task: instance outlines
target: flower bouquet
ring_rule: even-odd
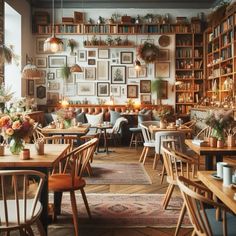
[[[74,110],[72,109],[60,109],[56,111],[57,119],[61,124],[63,123],[65,128],[68,128],[72,126],[72,120],[75,119],[76,114]]]
[[[5,86],[3,83],[0,87],[0,108],[2,113],[4,113],[5,105],[5,103],[10,101],[12,98],[14,93],[12,91],[11,93],[11,88],[9,87],[5,87]]]
[[[171,113],[171,111],[168,107],[162,106],[160,106],[157,110],[153,111],[153,115],[159,118],[161,120],[159,121],[163,121],[166,120]]]
[[[7,115],[0,118],[0,122],[1,134],[3,135],[4,139],[5,140],[10,139],[10,151],[14,154],[19,154],[20,152],[24,147],[23,142],[28,140],[32,133],[33,131],[35,121],[26,115],[17,114],[12,116]]]

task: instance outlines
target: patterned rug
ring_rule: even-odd
[[[178,219],[183,202],[182,198],[178,197],[172,198],[167,210],[163,210],[161,202],[162,202],[164,195],[162,194],[87,194],[87,197],[92,215],[92,219],[90,221],[89,219],[80,194],[79,193],[76,197],[78,209],[79,223],[79,227],[92,227],[90,226],[99,227],[148,227],[146,226],[154,227],[176,227]],[[50,227],[56,227],[60,225],[72,225],[72,212],[70,202],[70,198],[68,194],[63,194],[62,207],[62,215],[58,220],[58,224],[51,225]],[[185,217],[183,226],[190,226],[190,222],[187,216]]]
[[[145,185],[150,184],[152,183],[150,178],[142,164],[138,163],[92,163],[91,165],[93,173],[94,174],[90,177],[85,177],[86,183],[89,184],[95,184],[93,185],[100,184],[98,185],[102,184],[133,185]]]

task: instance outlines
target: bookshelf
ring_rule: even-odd
[[[176,69],[175,68],[176,76],[175,96],[176,100],[176,113],[180,115],[189,114],[191,108],[198,102],[200,98],[203,94],[204,62],[203,57],[203,34],[196,32],[191,32],[193,33],[176,34],[176,53],[175,57]]]
[[[236,33],[235,29],[236,23],[236,13],[232,12],[232,13],[226,16],[221,21],[218,25],[211,26],[205,31],[206,57],[206,95],[210,98],[212,102],[218,101],[223,102],[227,100],[233,100],[234,92],[235,77],[236,79],[235,70],[236,63],[235,59],[236,55],[235,46]]]

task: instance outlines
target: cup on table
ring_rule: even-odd
[[[226,187],[231,185],[232,183],[232,174],[233,170],[232,166],[228,165],[224,165],[223,168],[223,185],[226,186]]]
[[[217,175],[218,177],[223,178],[223,166],[227,165],[229,163],[223,162],[217,162]]]

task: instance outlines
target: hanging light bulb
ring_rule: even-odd
[[[54,25],[54,0],[52,0],[52,12],[53,10],[52,19],[52,36],[46,39],[44,43],[44,52],[50,52],[55,53],[61,51],[63,51],[63,43],[62,39],[58,38],[55,36]]]
[[[83,72],[81,67],[77,64],[75,64],[70,68],[70,72],[73,73],[79,73]]]

